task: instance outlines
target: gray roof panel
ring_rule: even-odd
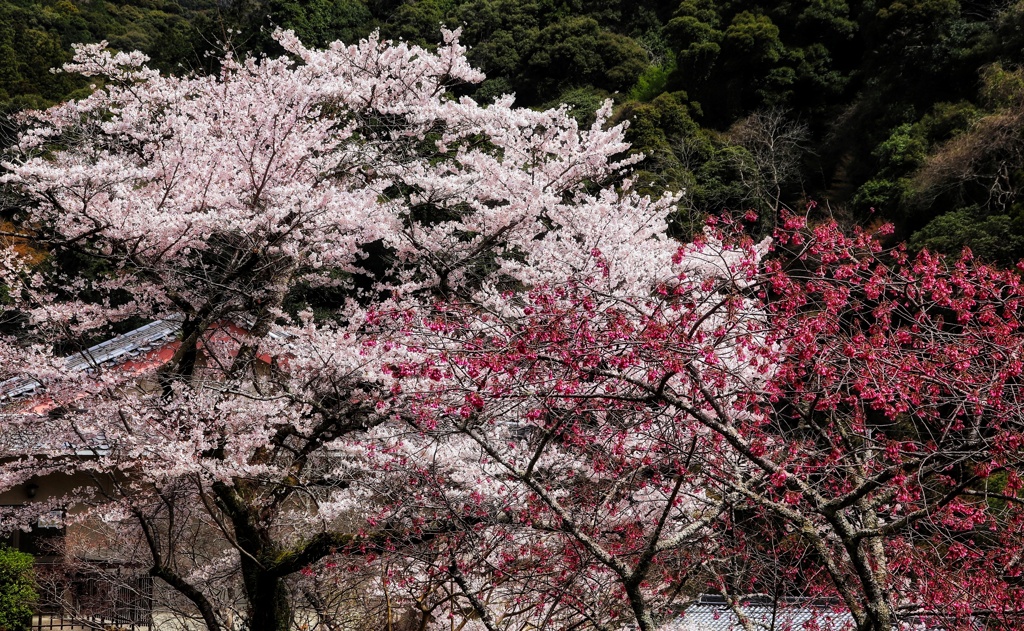
[[[87,371],[99,366],[112,366],[152,349],[156,345],[176,335],[181,327],[181,316],[171,316],[162,320],[158,320],[90,347],[65,359],[68,370],[74,372]],[[0,402],[9,401],[34,394],[43,389],[43,384],[36,380],[25,376],[16,376],[0,382]]]
[[[836,611],[831,608],[779,603],[778,606],[748,603],[740,605],[740,611],[748,618],[754,629],[761,631],[852,631],[855,627],[853,619],[848,612]],[[699,602],[690,606],[681,613],[661,626],[659,631],[747,631],[732,608],[723,604]]]

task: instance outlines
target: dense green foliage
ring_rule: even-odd
[[[811,199],[845,220],[863,223],[880,218],[896,222],[899,236],[923,246],[951,250],[970,245],[980,257],[1006,263],[1024,256],[1024,69],[1024,2],[949,0],[507,0],[148,0],[138,1],[0,0],[0,101],[8,112],[65,99],[87,86],[81,80],[46,71],[69,58],[71,42],[105,39],[118,49],[140,48],[165,70],[196,69],[211,63],[208,53],[226,41],[241,51],[275,53],[272,26],[291,28],[312,45],[359,38],[378,28],[387,36],[429,44],[439,39],[439,25],[460,26],[472,60],[489,78],[470,93],[482,101],[513,92],[521,104],[540,107],[567,102],[583,123],[604,97],[615,99],[619,119],[631,120],[630,140],[648,156],[637,175],[650,192],[683,187],[688,191],[678,228],[684,233],[707,213],[752,208],[762,213],[765,230],[781,207],[801,208]]]
[[[31,626],[32,606],[37,598],[34,584],[33,563],[33,556],[0,545],[0,631],[21,631]]]
[[[8,110],[21,107],[40,107],[74,95],[75,90],[85,87],[82,80],[63,74],[51,73],[50,69],[70,60],[72,43],[106,40],[119,49],[146,49],[158,64],[169,69],[181,62],[187,64],[194,53],[194,13],[177,2],[160,0],[135,3],[16,0],[4,0],[0,5],[0,99]]]

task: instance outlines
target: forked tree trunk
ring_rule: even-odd
[[[260,525],[260,520],[253,507],[245,501],[246,492],[242,481],[233,486],[219,482],[212,485],[220,507],[233,525],[233,534],[240,557],[241,575],[248,618],[247,631],[291,631],[293,613],[283,578],[269,570],[278,551],[269,532]]]
[[[271,575],[255,560],[243,556],[241,564],[242,575],[249,620],[248,631],[291,631],[293,618],[293,613],[285,586],[282,579]]]

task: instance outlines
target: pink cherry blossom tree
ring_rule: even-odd
[[[765,489],[738,489],[785,523],[787,531],[805,533],[808,550],[818,561],[823,581],[849,608],[861,629],[885,629],[910,616],[947,628],[971,628],[983,619],[990,629],[1019,627],[1024,605],[1017,551],[1021,547],[1020,454],[1024,415],[1020,397],[1023,299],[1019,270],[997,270],[974,262],[969,251],[949,261],[925,252],[911,258],[900,248],[885,253],[865,232],[846,237],[832,224],[778,235],[778,243],[793,252],[788,268],[776,262],[767,266],[772,318],[781,332],[785,359],[774,381],[774,417],[764,430],[781,441],[761,452],[760,440],[732,439],[732,445],[773,480]]]
[[[642,629],[656,629],[656,620],[679,594],[720,562],[720,533],[730,506],[739,498],[717,474],[728,458],[716,445],[719,439],[689,408],[664,401],[667,395],[692,398],[709,386],[727,403],[765,388],[773,370],[765,349],[769,334],[765,310],[749,291],[759,276],[759,261],[768,243],[727,246],[712,238],[678,249],[665,266],[672,273],[646,291],[620,290],[624,275],[635,273],[593,249],[593,267],[562,283],[539,286],[514,295],[498,310],[439,303],[408,333],[428,362],[389,367],[413,402],[418,426],[472,457],[448,458],[441,462],[459,462],[457,472],[429,467],[430,480],[469,476],[474,485],[437,485],[432,493],[462,514],[497,513],[505,518],[473,525],[452,554],[452,572],[485,565],[506,584],[530,585],[537,602],[571,603],[581,616],[596,608],[583,600],[596,592],[606,598],[604,617],[626,616]],[[470,599],[487,628],[496,630],[507,612],[494,613]],[[475,588],[464,578],[466,597],[493,586],[494,578],[486,573]],[[554,573],[559,579],[545,586],[536,577]],[[568,595],[561,593],[567,583],[574,584]]]
[[[525,493],[535,507],[517,523],[545,520],[576,553],[561,552],[562,568],[588,565],[607,573],[641,629],[654,628],[653,615],[690,576],[700,588],[733,597],[756,592],[830,600],[851,617],[827,619],[863,631],[880,631],[918,623],[945,629],[1018,628],[1024,608],[1020,579],[1022,410],[1020,402],[1022,288],[1017,273],[974,264],[968,253],[956,261],[880,249],[872,235],[845,236],[831,223],[808,229],[792,217],[775,238],[775,255],[763,263],[761,246],[741,242],[728,248],[710,238],[679,250],[675,277],[649,295],[628,297],[607,286],[615,263],[598,263],[599,273],[568,284],[532,289],[514,313],[439,314],[429,323],[445,333],[437,351],[447,375],[423,397],[424,424],[437,423],[469,437],[489,465],[501,469],[501,490]],[[512,420],[523,441],[492,429]]]

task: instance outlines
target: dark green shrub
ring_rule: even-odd
[[[0,545],[0,631],[21,631],[30,629],[33,607],[38,597],[35,588],[32,556]]]

